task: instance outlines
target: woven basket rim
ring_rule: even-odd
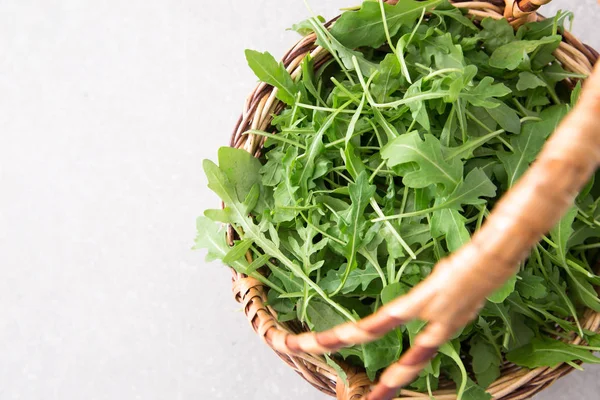
[[[353,367],[346,366],[349,380],[355,384],[349,388],[345,388],[334,369],[327,364],[323,357],[309,354],[283,354],[274,350],[278,356],[313,386],[325,394],[343,399],[357,399],[368,391],[371,382],[365,379],[364,371]],[[243,134],[250,129],[265,129],[269,127],[272,116],[281,112],[284,107],[275,98],[276,89],[266,83],[260,83],[248,98],[243,111],[236,125],[229,146],[244,149],[259,158],[264,138]],[[267,333],[273,328],[293,333],[299,333],[306,330],[296,321],[281,323],[277,321],[276,312],[266,304],[267,298],[265,289],[260,282],[232,270],[233,290],[236,300],[243,304],[245,313],[252,327],[269,346],[273,348]],[[528,398],[548,387],[558,379],[575,370],[570,365],[562,364],[553,368],[544,367],[528,370],[507,363],[503,368],[501,376],[487,389],[495,398],[516,400]],[[568,71],[588,75],[599,58],[599,53],[591,47],[581,42],[567,30],[561,33],[563,40],[554,55]],[[312,33],[298,41],[283,57],[284,64],[293,77],[300,74],[299,64],[306,55],[310,53],[315,63],[315,71],[327,61],[328,55],[324,49],[315,45],[316,38]],[[505,0],[472,1],[468,0],[454,0],[453,4],[459,8],[467,9],[470,15],[477,20],[489,17],[496,19],[504,18]],[[600,314],[587,309],[581,324],[587,329],[600,332]],[[510,21],[516,29],[525,22],[538,21],[545,19],[540,13],[534,13],[528,16]],[[399,399],[429,399],[429,395],[403,390]],[[433,393],[438,400],[455,400],[454,390],[442,390]],[[235,234],[230,226],[228,232],[228,239],[231,244]],[[328,27],[337,20],[339,16],[327,22]],[[578,344],[582,341],[578,338],[572,342]]]

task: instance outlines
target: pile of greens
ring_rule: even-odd
[[[221,148],[218,166],[207,159],[204,165],[210,188],[225,202],[225,210],[208,210],[198,221],[197,248],[208,249],[209,258],[222,260],[237,271],[259,279],[268,289],[268,300],[281,321],[299,320],[311,330],[322,331],[344,322],[359,320],[406,292],[429,275],[436,262],[465,244],[485,220],[498,198],[517,181],[537,155],[541,147],[578,98],[580,84],[573,89],[563,82],[585,77],[565,71],[552,55],[562,39],[559,33],[568,14],[522,26],[517,32],[504,20],[473,21],[447,2],[402,0],[395,6],[367,0],[359,10],[345,12],[329,31],[316,16],[293,27],[303,35],[315,32],[318,44],[329,51],[333,57],[315,72],[310,55],[303,60],[301,77],[295,80],[270,54],[247,51],[247,61],[260,80],[278,88],[277,97],[288,106],[274,117],[270,131],[249,131],[265,138],[263,157],[257,160],[243,150]],[[505,359],[526,368],[580,362],[600,363],[588,348],[557,341],[579,335],[593,346],[600,346],[600,338],[580,326],[581,311],[586,307],[600,312],[600,301],[594,288],[600,281],[593,269],[600,239],[600,175],[578,197],[575,206],[552,232],[540,242],[514,278],[488,300],[479,317],[445,346],[411,387],[424,392],[435,390],[443,376],[456,381],[460,398],[467,391],[471,399],[490,399],[484,389],[498,377]],[[365,367],[371,378],[399,358],[425,324],[417,320],[395,330],[374,343],[344,349],[327,360],[337,369],[336,358]],[[227,245],[221,222],[232,225],[240,238],[232,248]]]

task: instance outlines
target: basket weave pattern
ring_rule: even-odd
[[[347,367],[348,387],[339,379],[335,370],[326,363],[324,358],[311,351],[301,351],[311,346],[300,346],[291,351],[287,339],[289,335],[302,333],[307,329],[296,322],[278,323],[275,311],[266,305],[267,297],[265,288],[260,282],[233,271],[233,290],[236,300],[242,304],[245,313],[252,327],[267,344],[272,347],[283,360],[320,391],[343,400],[358,400],[370,392],[372,384],[364,372],[352,367]],[[259,158],[264,137],[243,134],[250,129],[269,130],[273,114],[280,113],[283,107],[276,98],[276,89],[262,82],[248,98],[231,140],[230,146],[244,149]],[[527,370],[507,363],[503,368],[501,377],[489,387],[488,391],[497,399],[526,399],[549,386],[557,379],[572,371],[572,367],[565,364],[552,368],[541,368]],[[484,1],[454,0],[454,6],[466,9],[473,18],[479,20],[488,17],[496,19],[507,18],[516,29],[524,23],[544,19],[534,11],[551,0],[492,0]],[[598,53],[582,43],[568,32],[563,32],[563,41],[555,53],[557,60],[569,71],[581,74],[590,74],[598,58]],[[315,44],[315,35],[311,34],[299,41],[283,58],[283,63],[294,79],[301,74],[300,64],[307,54],[311,55],[317,69],[331,57],[327,51]],[[584,328],[593,331],[600,331],[600,314],[588,309],[581,321]],[[452,400],[456,398],[454,388],[442,385],[442,389],[434,393],[437,400]],[[403,390],[400,399],[428,399],[430,395]],[[230,227],[227,235],[231,244],[234,238],[234,232]],[[577,338],[572,342],[580,345],[581,339]],[[322,347],[317,343],[313,343],[313,347]],[[393,4],[398,0],[389,0]]]

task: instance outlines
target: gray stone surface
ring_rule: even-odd
[[[301,0],[208,1],[174,0],[144,0],[83,2],[79,0],[2,0],[0,6],[0,400],[58,399],[63,400],[166,399],[291,400],[324,399],[277,359],[250,330],[236,303],[231,299],[229,274],[222,266],[205,264],[202,253],[191,252],[195,217],[218,201],[206,188],[200,165],[203,158],[214,158],[219,145],[225,144],[246,96],[256,81],[244,63],[244,48],[268,50],[279,56],[296,40],[296,35],[284,29],[308,14]],[[598,398],[600,369],[589,367],[585,373],[573,374],[537,399]],[[600,10],[595,1],[555,1],[556,5],[576,11],[575,32],[600,48]],[[312,1],[315,12],[330,16],[350,1]]]

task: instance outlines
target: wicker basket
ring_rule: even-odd
[[[265,288],[256,280],[233,272],[233,290],[236,300],[243,305],[245,313],[253,328],[282,359],[321,392],[345,400],[355,400],[367,397],[372,400],[391,399],[402,385],[410,382],[454,330],[470,321],[476,314],[486,295],[499,286],[514,272],[514,268],[529,250],[561,217],[577,192],[600,164],[600,97],[598,92],[584,91],[580,103],[548,143],[538,160],[530,170],[496,207],[485,225],[467,246],[439,263],[431,277],[416,287],[412,292],[381,309],[374,315],[355,324],[348,324],[320,334],[302,333],[304,329],[298,322],[278,323],[273,310],[267,306]],[[429,321],[429,326],[403,358],[384,373],[375,388],[362,370],[347,367],[347,387],[320,354],[336,350],[343,346],[372,340],[404,322],[416,317]],[[274,87],[261,83],[249,97],[232,137],[230,145],[260,157],[263,137],[243,134],[250,129],[267,130],[274,115],[284,108],[276,99]],[[530,370],[506,363],[499,379],[487,389],[497,399],[527,399],[574,369],[568,365]],[[516,28],[527,22],[544,19],[535,11],[551,0],[489,0],[485,1],[453,0],[454,6],[466,9],[474,19],[480,20],[486,17],[505,18]],[[568,32],[563,32],[563,41],[554,54],[567,70],[581,74],[591,74],[599,55]],[[308,53],[315,62],[315,68],[319,68],[330,56],[323,48],[316,46],[314,33],[302,39],[283,57],[283,63],[294,78],[302,74],[299,65]],[[596,121],[577,131],[570,130],[568,120],[577,117],[576,112],[599,116]],[[588,309],[582,320],[583,328],[600,332],[600,314]],[[457,398],[452,387],[434,393],[437,400],[451,400]],[[403,390],[400,399],[429,399],[429,395]],[[600,67],[590,79],[600,80]],[[229,243],[233,243],[233,230],[228,229]],[[488,267],[492,262],[495,266],[493,275]],[[447,300],[452,299],[455,305],[448,307]],[[444,274],[451,269],[454,273],[450,276]],[[582,339],[576,338],[573,343],[579,344]],[[599,88],[600,82],[596,82],[592,87]]]

